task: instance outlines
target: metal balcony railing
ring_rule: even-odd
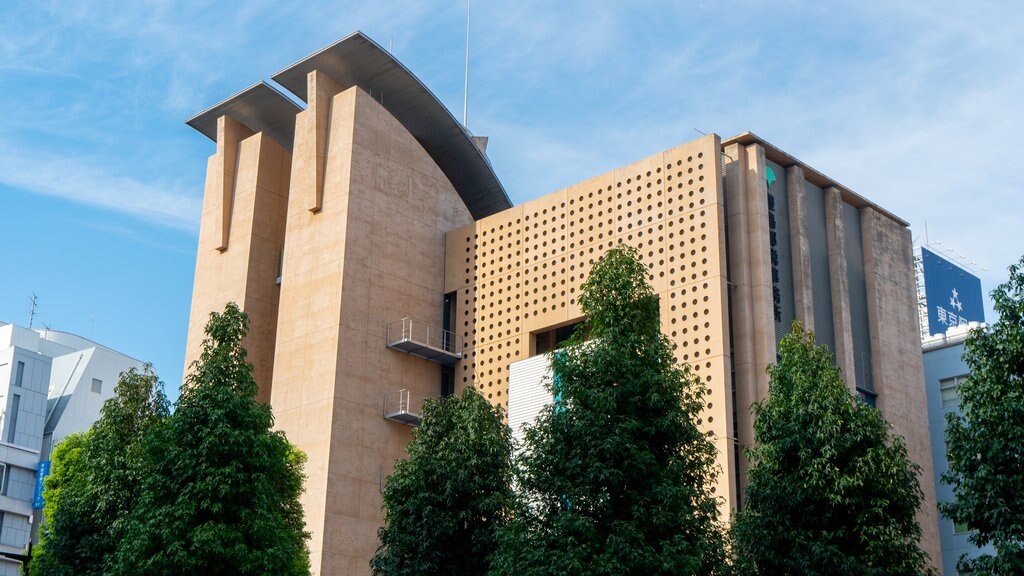
[[[449,331],[437,328],[421,322],[415,322],[409,317],[387,324],[386,331],[386,345],[390,348],[429,360],[433,362],[447,366],[452,366],[462,358],[463,343],[461,337]]]
[[[421,415],[424,397],[413,393],[406,389],[401,390],[385,395],[384,402],[384,409],[383,418],[411,426],[418,426],[421,421]]]

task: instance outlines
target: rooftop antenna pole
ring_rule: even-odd
[[[30,312],[29,329],[31,329],[33,325],[34,319],[35,314],[37,306],[37,295],[33,292],[30,301]]]
[[[463,121],[464,127],[468,129],[467,118],[468,120],[468,97],[469,75],[469,62],[470,40],[470,22],[471,0],[467,0],[467,23],[466,46],[465,80],[464,97],[464,108]]]

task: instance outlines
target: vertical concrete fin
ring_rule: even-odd
[[[752,305],[754,355],[756,378],[756,400],[767,397],[768,387],[767,365],[776,362],[776,340],[773,301],[773,291],[768,206],[765,150],[760,144],[746,146],[747,166],[745,188],[747,203],[746,223],[748,232],[749,250],[748,266],[750,270]]]
[[[869,206],[860,209],[874,386],[877,396],[877,407],[892,427],[893,433],[902,436],[906,443],[909,458],[921,467],[919,480],[925,496],[917,516],[922,529],[921,547],[931,558],[934,565],[938,566],[941,558],[938,530],[938,522],[928,415],[916,304],[916,288],[912,251],[912,240],[910,230]]]
[[[307,152],[312,155],[305,167],[310,171],[309,179],[313,186],[308,190],[307,208],[311,212],[319,212],[322,208],[323,202],[325,171],[330,135],[331,110],[334,96],[342,92],[342,86],[322,72],[315,70],[307,74],[308,102],[306,128],[311,132],[308,136],[312,146]]]
[[[754,332],[751,299],[748,232],[746,220],[747,208],[747,197],[745,190],[747,167],[747,153],[741,145],[733,144],[725,147],[724,154],[726,180],[725,193],[727,208],[729,253],[728,257],[729,289],[731,297],[730,323],[733,337],[733,356],[737,441],[741,462],[736,492],[741,495],[746,485],[746,461],[742,450],[754,446],[751,407],[756,400],[756,381],[758,376],[755,367],[753,336]]]
[[[810,247],[807,226],[807,208],[804,172],[800,165],[794,165],[787,168],[787,187],[789,202],[790,237],[794,286],[794,299],[796,318],[809,331],[814,331],[813,288],[811,277],[811,266]]]
[[[835,347],[837,364],[841,369],[849,390],[855,391],[856,385],[852,330],[845,244],[845,232],[842,214],[842,205],[841,192],[835,187],[825,188],[826,227],[832,300]]]
[[[217,195],[219,216],[216,221],[217,231],[214,236],[216,246],[213,247],[219,251],[225,251],[228,247],[232,206],[237,169],[239,143],[244,139],[253,135],[253,131],[240,122],[228,116],[219,116],[217,123],[216,168],[219,173],[216,183],[219,189]]]
[[[719,276],[719,286],[714,297],[719,304],[723,314],[716,323],[722,326],[721,337],[723,353],[722,370],[725,377],[719,393],[724,399],[725,408],[726,434],[719,436],[716,441],[719,452],[725,456],[718,459],[722,469],[719,479],[719,486],[726,486],[726,505],[721,507],[723,513],[728,513],[737,508],[740,486],[736,480],[740,477],[738,469],[736,427],[736,415],[734,398],[731,393],[733,386],[733,376],[729,368],[731,359],[729,345],[731,340],[730,311],[728,307],[730,286],[727,281],[729,274],[729,264],[726,246],[727,228],[726,194],[721,180],[726,163],[720,137],[716,134],[711,134],[703,139],[712,159],[712,173],[716,185],[712,188],[714,195],[714,207],[717,213],[713,221],[717,229],[716,252],[715,256],[718,263],[716,272]],[[671,159],[671,155],[665,155],[666,166]]]

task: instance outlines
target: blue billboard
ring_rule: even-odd
[[[45,506],[45,501],[43,497],[44,480],[50,474],[50,460],[38,462],[36,473],[36,480],[33,498],[33,509],[41,509]]]
[[[927,248],[922,247],[921,251],[929,331],[931,335],[944,333],[950,328],[974,322],[984,322],[984,303],[980,279],[959,266]]]

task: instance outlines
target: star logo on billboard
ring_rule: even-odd
[[[958,292],[954,287],[952,290],[952,296],[950,299],[950,304],[951,308],[955,309],[960,312],[962,312],[963,308],[962,302],[959,299]]]

